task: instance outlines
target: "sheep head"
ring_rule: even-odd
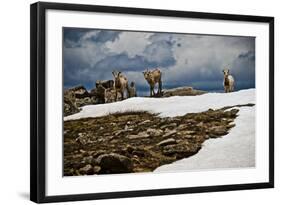
[[[229,69],[225,69],[221,72],[223,72],[224,76],[228,76],[230,74],[230,70]]]
[[[145,71],[143,71],[144,77],[146,80],[150,79],[150,71],[148,71],[148,69]]]
[[[114,70],[112,73],[115,79],[118,79],[121,73],[122,72],[118,71]]]

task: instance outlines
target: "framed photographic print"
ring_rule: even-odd
[[[31,5],[31,154],[30,199],[37,203],[67,201],[191,193],[266,188],[274,188],[274,17],[269,17],[133,8],[40,2]]]

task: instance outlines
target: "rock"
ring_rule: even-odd
[[[84,97],[86,98],[76,98],[76,103],[78,107],[81,107],[87,105],[95,104],[95,100],[93,98],[89,97]]]
[[[159,128],[162,129],[162,130],[166,128],[173,128],[177,126],[177,124],[176,123],[172,123],[170,124],[164,125]]]
[[[145,120],[145,121],[139,123],[138,125],[143,125],[148,123],[152,121],[148,120]]]
[[[168,130],[170,131],[166,131],[168,132],[164,134],[163,137],[164,138],[171,136],[177,133],[177,131],[175,130]]]
[[[81,151],[79,152],[83,154],[86,153],[86,151],[82,149],[78,150]]]
[[[179,158],[184,157],[190,156],[196,153],[200,148],[200,146],[189,146],[188,143],[184,143],[186,144],[178,144],[168,145],[164,147],[163,151],[162,151],[164,155],[168,155],[168,156],[177,154]]]
[[[80,111],[80,110],[76,104],[75,93],[73,91],[67,90],[65,91],[64,92],[64,116],[68,116],[69,115],[74,114]]]
[[[233,123],[231,123],[227,125],[227,128],[231,128],[235,126],[235,124]]]
[[[176,128],[179,130],[183,130],[188,128],[188,125],[186,124],[181,124]]]
[[[163,97],[178,96],[190,96],[201,95],[207,92],[199,90],[196,90],[191,87],[179,87],[177,88],[164,90],[163,93],[164,91]]]
[[[126,124],[124,130],[127,131],[133,131],[133,129],[132,128],[128,128],[130,127]]]
[[[131,160],[127,157],[119,154],[113,153],[109,153],[111,154],[104,154],[99,156],[96,161],[97,163],[101,168],[100,172],[103,173],[125,173],[132,172],[133,165]]]
[[[70,88],[69,90],[75,93],[76,97],[78,97],[82,95],[88,94],[88,93],[87,89],[83,86],[82,85],[78,85],[78,86]]]
[[[231,117],[235,117],[236,115],[239,111],[238,109],[231,109],[230,111],[226,111],[225,114],[226,116],[230,118]]]
[[[209,130],[209,132],[213,134],[214,135],[219,135],[219,136],[228,134],[228,128],[224,126],[213,126],[215,127],[211,127]]]
[[[88,157],[84,157],[83,160],[86,164],[92,164],[93,162],[93,156],[86,156]]]
[[[125,131],[123,130],[118,130],[112,133],[116,136],[119,135]]]
[[[136,135],[128,135],[127,138],[130,139],[136,139],[147,138],[151,135],[149,135],[145,132],[140,132]]]
[[[93,172],[96,174],[98,174],[100,172],[101,168],[100,166],[94,166],[93,168]]]
[[[170,138],[165,140],[164,140],[158,143],[157,145],[160,146],[164,146],[168,145],[175,144],[177,143],[175,139],[174,138]]]
[[[192,137],[194,136],[190,135],[190,131],[181,131],[180,130],[179,135],[184,137],[185,138],[189,139],[194,138]]]
[[[97,80],[96,83],[96,88],[100,86],[104,87],[106,89],[115,87],[114,86],[114,81],[112,80]]]
[[[154,137],[155,135],[155,137],[160,136],[163,134],[163,131],[159,129],[155,129],[149,128],[148,127],[147,132],[149,135]]]
[[[85,174],[93,174],[93,169],[92,165],[88,164],[87,165],[79,169],[79,172],[84,175]]]
[[[104,102],[106,103],[110,103],[115,102],[116,90],[113,88],[108,88],[110,89],[105,89],[104,94]]]
[[[135,149],[136,148],[130,145],[127,145],[125,149],[128,153],[132,153]]]
[[[136,149],[138,150],[135,150],[131,153],[134,155],[140,157],[144,157],[145,155],[145,151],[141,149]]]
[[[106,153],[106,150],[99,150],[94,153],[93,154],[94,157],[97,157],[101,155]]]
[[[83,145],[87,144],[88,142],[88,137],[86,133],[78,133],[78,138],[77,136],[76,141]]]

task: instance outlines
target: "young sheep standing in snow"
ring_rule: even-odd
[[[128,80],[125,75],[124,76],[121,72],[117,71],[113,71],[112,73],[114,77],[115,96],[115,101],[117,101],[117,96],[119,92],[121,95],[122,101],[124,98],[124,91],[127,90],[127,95],[128,93]]]
[[[223,82],[225,92],[227,93],[228,92],[233,92],[234,90],[234,82],[235,84],[234,78],[231,74],[230,76],[230,72],[229,69],[225,69],[223,70],[224,78],[224,84]]]
[[[129,96],[128,95],[129,98],[133,97],[137,97],[137,94],[135,82],[132,81],[130,84],[129,88],[128,89],[128,94]]]
[[[143,72],[144,76],[144,77],[150,86],[150,97],[155,96],[155,93],[154,88],[157,83],[158,83],[158,88],[157,95],[160,95],[162,92],[162,84],[161,77],[162,73],[161,73],[160,69],[156,68],[158,69],[156,69],[149,71],[147,68],[147,70]]]

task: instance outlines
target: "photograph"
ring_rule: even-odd
[[[255,36],[218,35],[194,33],[178,33],[90,28],[62,27],[62,54],[63,136],[63,176],[74,176],[112,174],[180,172],[208,170],[237,169],[253,168],[257,165],[255,155],[256,149],[256,116],[255,107],[256,103]]]

